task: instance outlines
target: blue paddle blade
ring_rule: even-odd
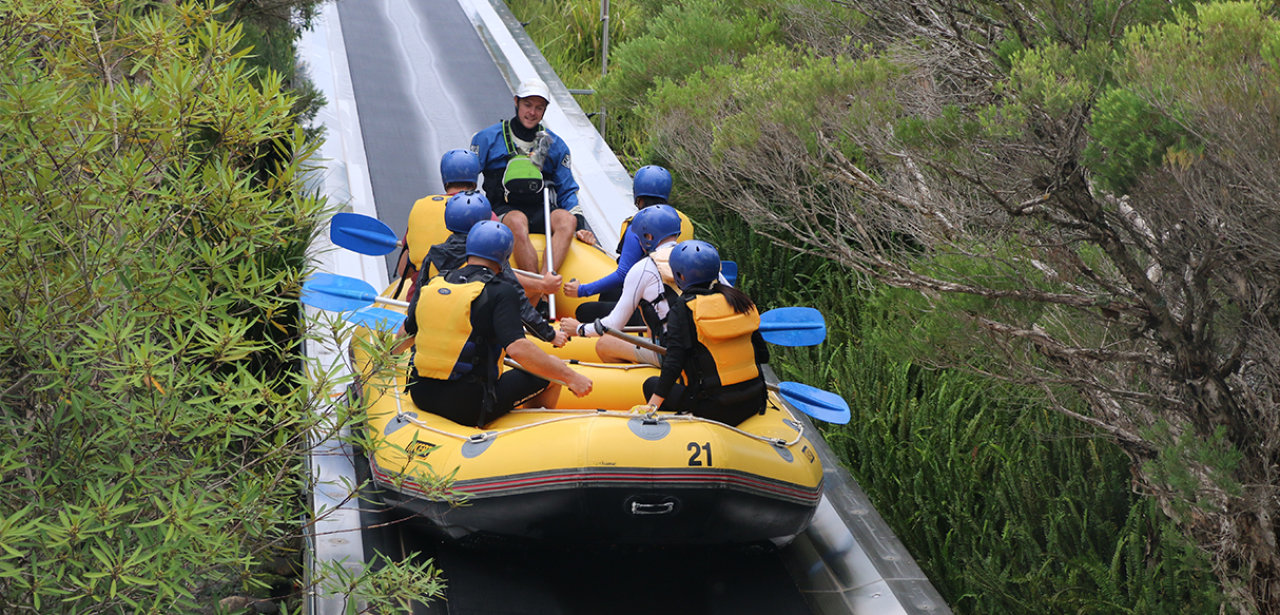
[[[770,310],[761,315],[760,331],[765,340],[772,344],[783,346],[812,346],[822,343],[826,336],[825,319],[818,310],[808,307],[787,307]]]
[[[395,332],[406,318],[406,315],[388,309],[376,307],[367,307],[343,315],[346,321],[374,330],[388,332]]]
[[[847,402],[839,396],[825,390],[795,382],[782,382],[778,384],[779,392],[784,400],[811,417],[833,424],[847,424],[851,418],[851,413]]]
[[[301,300],[304,304],[324,310],[343,312],[356,310],[371,305],[377,296],[370,284],[359,279],[327,273],[315,273],[303,285]]]
[[[738,266],[736,262],[732,261],[721,261],[721,274],[727,281],[730,286],[736,286],[736,282],[738,274]]]
[[[331,218],[330,237],[334,244],[361,254],[380,256],[394,251],[398,246],[398,239],[394,231],[384,223],[370,216],[346,212],[336,214]]]

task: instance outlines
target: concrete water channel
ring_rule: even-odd
[[[379,552],[398,559],[412,555],[433,558],[448,582],[447,600],[413,605],[413,613],[530,615],[631,613],[838,614],[878,615],[951,612],[914,561],[825,443],[816,442],[825,468],[825,495],[811,527],[787,547],[774,552],[708,549],[574,550],[551,547],[535,551],[472,550],[432,542],[376,504],[356,498],[351,489],[367,475],[367,461],[338,438],[317,442],[312,458],[314,534],[308,544],[309,569],[327,562],[357,573]],[[620,221],[632,213],[629,176],[501,0],[342,0],[329,5],[300,43],[301,59],[328,102],[316,121],[325,126],[327,137],[315,186],[350,211],[376,216],[393,228],[402,229],[414,200],[440,191],[438,161],[446,150],[468,146],[472,133],[512,114],[511,92],[520,81],[536,77],[549,83],[554,98],[543,121],[569,144],[587,218],[605,247],[617,244]],[[321,236],[314,247],[317,269],[364,279],[378,289],[387,285],[390,261],[334,248]],[[334,615],[348,612],[350,598],[329,586],[317,586],[306,601],[309,614]],[[307,355],[321,365],[340,365],[347,352],[341,347],[311,342]],[[342,404],[340,389],[331,396]]]

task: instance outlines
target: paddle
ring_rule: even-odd
[[[846,401],[837,395],[815,387],[795,382],[783,382],[776,384],[768,384],[767,388],[778,393],[783,400],[811,417],[834,424],[847,424],[851,418],[851,413]],[[509,357],[504,359],[504,363],[508,366],[564,386],[564,382],[535,374]]]
[[[325,310],[342,312],[356,310],[377,303],[407,308],[410,303],[378,296],[371,285],[359,279],[327,273],[315,273],[303,285],[301,300],[303,304]]]
[[[826,337],[825,319],[819,311],[810,307],[786,307],[770,310],[761,315],[761,323],[759,328],[765,340],[772,344],[791,347],[804,346],[812,346],[822,343]]]
[[[382,308],[374,307],[366,307],[352,312],[344,313],[343,317],[349,322],[379,331],[395,332],[406,318],[405,314]]]
[[[386,255],[403,244],[389,227],[374,217],[353,213],[338,213],[331,220],[331,240],[334,244],[361,254],[376,256]],[[542,280],[544,275],[514,268],[512,269],[518,274]]]
[[[736,286],[736,281],[738,274],[738,266],[736,262],[732,261],[721,261],[721,274],[727,281],[730,286]]]
[[[393,230],[376,218],[360,214],[343,212],[334,215],[331,220],[330,231],[331,241],[336,245],[363,254],[376,256],[387,255],[402,244]]]
[[[553,268],[554,261],[553,259],[550,200],[550,193],[552,189],[550,186],[544,186],[544,221],[546,244],[545,246],[544,257],[545,270],[549,273],[554,273]],[[548,308],[549,320],[556,321],[556,308],[555,293],[546,295],[549,303]]]
[[[787,402],[811,417],[834,424],[847,424],[851,418],[851,411],[846,401],[836,394],[814,387],[795,382],[788,382],[767,385],[769,389],[775,391]]]
[[[792,347],[817,345],[825,340],[825,319],[817,309],[806,307],[786,307],[768,311],[761,315],[761,324],[759,329],[765,341],[776,345]],[[605,327],[604,332],[646,349],[652,350],[665,356],[665,349],[643,338],[626,334],[615,329]]]

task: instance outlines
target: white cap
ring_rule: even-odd
[[[524,81],[520,84],[515,93],[516,98],[524,98],[532,96],[538,96],[549,102],[551,98],[548,86],[541,79],[532,79]]]

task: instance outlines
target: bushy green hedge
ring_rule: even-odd
[[[251,63],[242,25],[224,6],[201,1],[161,3],[94,0],[0,0],[0,604],[5,612],[64,613],[209,613],[223,595],[261,592],[272,579],[261,567],[273,557],[300,561],[309,445],[319,407],[330,402],[324,373],[303,373],[298,288],[307,267],[306,251],[326,209],[325,201],[303,187],[313,147],[296,119],[308,105],[286,91],[283,77],[265,61]],[[402,593],[422,578],[399,575],[390,593]],[[286,20],[284,37],[290,50],[296,34]]]

